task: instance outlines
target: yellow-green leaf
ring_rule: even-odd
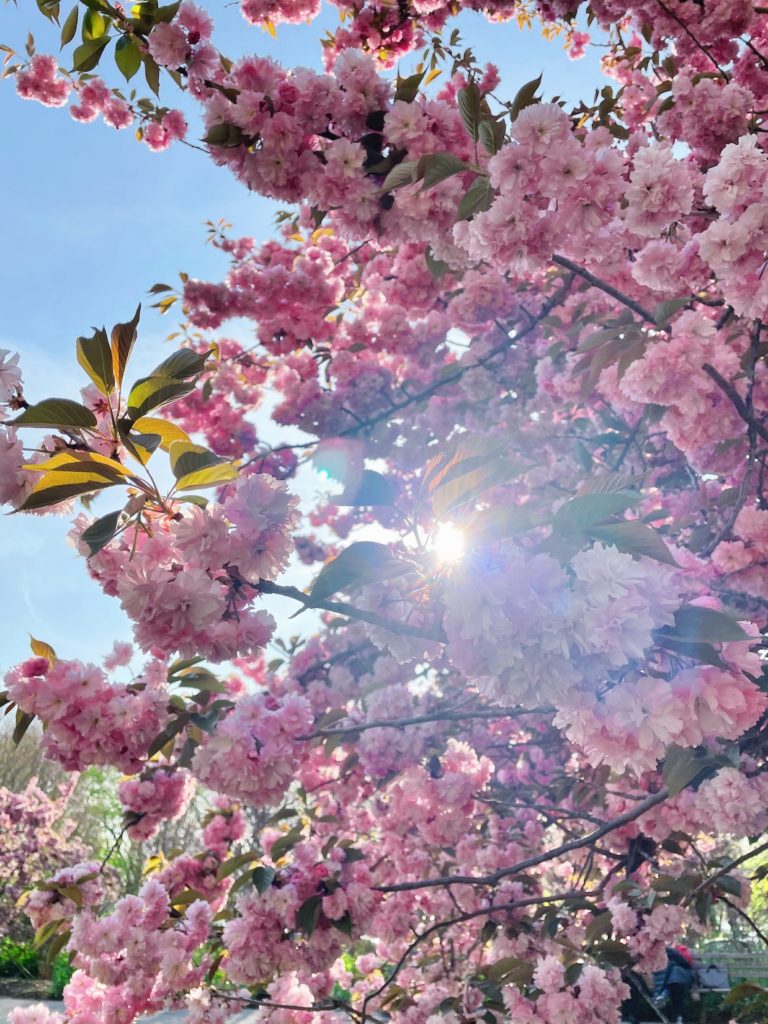
[[[58,453],[42,463],[29,463],[23,467],[28,470],[45,473],[50,472],[92,473],[118,482],[122,479],[132,479],[130,472],[118,461],[94,452],[86,452],[75,450],[68,450]]]
[[[237,478],[238,470],[233,464],[224,462],[206,467],[189,473],[178,479],[177,484],[177,489],[182,490],[217,486]]]
[[[115,381],[110,346],[104,328],[94,330],[94,334],[90,338],[78,337],[76,344],[76,352],[78,362],[88,375],[102,394],[109,395],[114,388]]]
[[[185,442],[191,444],[188,434],[175,424],[159,417],[142,416],[133,422],[131,430],[143,434],[158,435],[160,439],[160,446],[162,450],[168,452],[172,443],[178,441]]]
[[[18,511],[31,511],[45,508],[65,500],[112,486],[121,481],[100,475],[77,472],[70,473],[61,471],[46,474],[38,482]]]
[[[30,648],[34,654],[40,657],[46,658],[52,666],[56,661],[56,654],[52,646],[45,642],[38,640],[30,635]]]
[[[159,377],[152,376],[136,381],[129,394],[127,402],[127,411],[131,421],[143,416],[148,412],[181,397],[194,389],[194,382],[186,381],[171,377]]]

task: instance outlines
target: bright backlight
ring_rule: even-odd
[[[442,563],[451,563],[460,560],[464,553],[465,543],[462,531],[452,524],[444,523],[438,526],[433,535],[431,547],[438,561]]]

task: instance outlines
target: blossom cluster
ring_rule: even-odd
[[[243,476],[222,504],[211,503],[205,508],[189,505],[170,516],[156,517],[146,532],[127,531],[89,560],[89,570],[107,594],[117,596],[134,625],[135,642],[144,650],[166,652],[174,649],[186,658],[200,654],[217,661],[264,648],[275,625],[269,612],[250,610],[260,578],[273,579],[287,563],[292,548],[290,530],[297,523],[296,499],[289,496],[284,486],[265,474]],[[85,516],[79,517],[73,536],[85,554],[89,550],[78,538],[90,524]]]

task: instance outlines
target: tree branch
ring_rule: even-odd
[[[408,891],[423,888],[460,884],[494,886],[503,879],[576,850],[590,845],[616,829],[635,820],[647,811],[661,803],[669,797],[669,790],[665,787],[658,792],[647,797],[630,810],[606,823],[580,839],[570,841],[552,850],[525,859],[511,866],[485,876],[468,876],[456,875],[411,882],[405,882],[387,886],[375,887],[377,891],[386,892]]]
[[[581,277],[590,284],[616,300],[637,314],[649,323],[656,326],[656,322],[651,312],[616,288],[598,278],[592,273],[569,259],[555,254],[552,258],[553,263],[564,268]]]
[[[395,979],[411,955],[422,942],[438,931],[482,916],[492,917],[493,914],[505,911],[512,911],[529,906],[573,900],[582,900],[595,894],[580,892],[569,892],[569,893],[553,896],[532,897],[507,903],[488,906],[482,909],[464,913],[450,919],[433,924],[417,935],[415,939],[411,942],[395,965],[390,975],[379,988],[367,995],[363,1004],[363,1016],[366,1015],[367,1006],[370,1001],[382,994]]]
[[[742,399],[735,387],[720,374],[711,364],[705,363],[702,368],[707,375],[715,382],[731,401],[739,415],[750,428],[765,441],[768,441],[768,429],[750,413],[747,403]]]
[[[730,861],[726,865],[710,876],[706,878],[693,889],[689,892],[684,901],[684,905],[690,904],[695,898],[700,893],[712,885],[720,878],[729,873],[732,869],[762,853],[768,850],[768,841]]]
[[[255,584],[248,583],[262,593],[279,595],[297,601],[307,609],[323,610],[381,627],[394,633],[440,643],[445,643],[447,639],[442,627],[422,628],[391,620],[372,612],[357,608],[344,602],[326,601],[317,602],[296,587],[280,585],[271,581],[261,579]]]
[[[554,708],[539,708],[532,710],[521,708],[508,709],[500,708],[487,708],[474,711],[452,711],[438,712],[433,714],[396,719],[386,719],[364,722],[318,730],[296,738],[306,740],[355,733],[377,728],[403,728],[409,726],[444,721],[449,722],[470,719],[489,719],[522,717],[529,714],[544,714],[553,712]]]

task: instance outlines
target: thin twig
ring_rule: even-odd
[[[440,643],[448,642],[442,627],[424,628],[411,626],[406,623],[398,622],[343,602],[327,601],[316,601],[296,587],[280,585],[271,581],[261,579],[255,584],[248,584],[263,593],[283,596],[298,602],[306,609],[323,610],[378,626],[394,633]]]

